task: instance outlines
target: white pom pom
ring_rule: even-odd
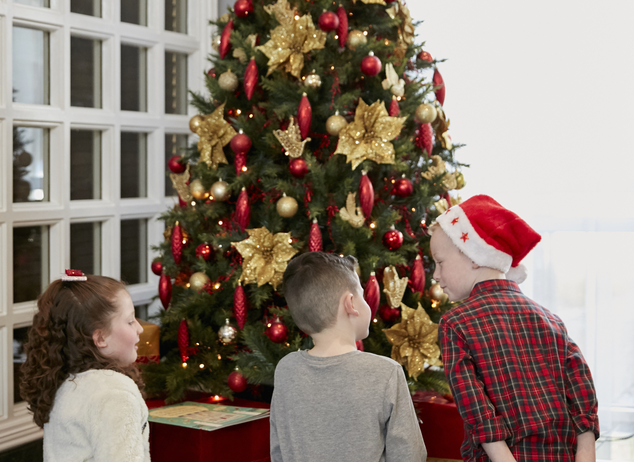
[[[527,268],[522,264],[520,264],[516,267],[511,267],[506,274],[506,278],[519,284],[525,281],[527,277]]]

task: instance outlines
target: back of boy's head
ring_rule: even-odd
[[[299,255],[290,261],[283,275],[284,294],[294,321],[301,330],[310,335],[318,333],[335,324],[340,298],[345,291],[354,292],[359,286],[359,280],[356,272],[357,260],[352,256],[340,257],[336,255],[322,252],[310,252]]]

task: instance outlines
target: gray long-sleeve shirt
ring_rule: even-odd
[[[356,351],[332,357],[317,357],[309,355],[306,350],[289,354],[279,362],[275,372],[275,385],[271,407],[271,462],[333,462],[337,461],[356,462],[425,462],[427,454],[402,368],[397,362],[382,356]]]

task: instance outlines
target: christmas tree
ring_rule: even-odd
[[[297,329],[287,310],[280,281],[287,263],[296,253],[319,250],[357,256],[365,298],[373,311],[370,336],[358,346],[366,351],[392,357],[404,365],[412,389],[446,390],[439,357],[436,322],[449,305],[440,287],[431,282],[433,262],[429,254],[428,225],[458,199],[447,192],[465,185],[448,131],[449,122],[442,108],[446,89],[433,57],[415,42],[415,25],[403,0],[280,1],[237,0],[232,11],[214,23],[220,31],[205,82],[211,96],[191,95],[199,114],[191,119],[190,127],[199,139],[187,152],[170,160],[168,173],[179,195],[180,203],[161,217],[166,223],[165,241],[155,249],[160,255],[151,267],[160,277],[159,294],[165,310],[161,315],[161,362],[143,367],[148,392],[167,391],[169,401],[181,399],[189,388],[229,397],[251,385],[272,384],[276,364],[286,353],[311,347],[311,339]]]

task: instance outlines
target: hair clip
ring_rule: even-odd
[[[65,271],[65,275],[62,276],[61,280],[65,282],[80,281],[85,281],[88,279],[87,278],[81,270],[67,269]]]

